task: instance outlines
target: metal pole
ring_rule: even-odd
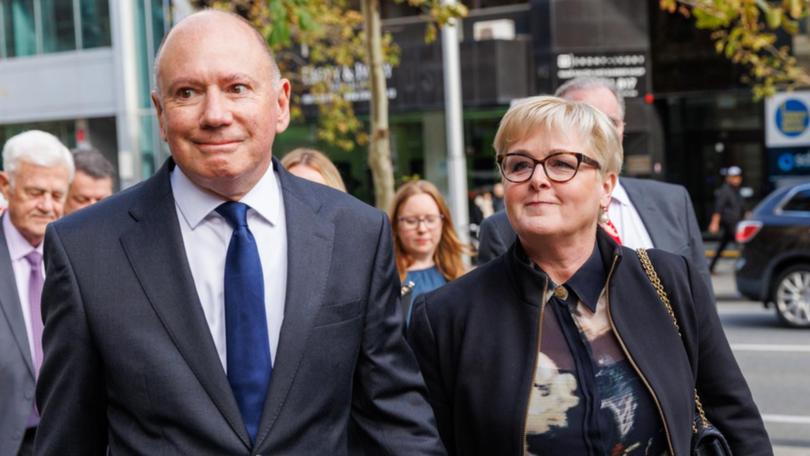
[[[464,150],[460,68],[458,32],[455,18],[441,29],[443,57],[444,90],[445,102],[445,120],[447,140],[447,157],[449,204],[460,240],[465,244],[469,244],[469,214],[468,207],[466,162]],[[442,0],[442,4],[456,4],[455,0]],[[465,262],[469,262],[469,258],[465,258]]]

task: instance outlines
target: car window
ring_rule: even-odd
[[[791,198],[782,208],[783,211],[789,211],[810,212],[810,189],[806,189],[798,192],[794,194]]]

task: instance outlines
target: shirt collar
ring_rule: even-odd
[[[3,222],[2,224],[11,260],[16,261],[24,257],[33,250],[35,250],[41,254],[43,253],[43,246],[44,242],[42,242],[36,247],[31,246],[29,242],[28,242],[11,222],[10,218],[10,214],[6,213],[2,218]]]
[[[598,300],[605,286],[607,278],[606,270],[598,243],[594,243],[594,247],[591,256],[569,280],[565,284],[576,296],[579,300],[593,312],[595,312]]]
[[[621,184],[619,179],[616,184],[611,195],[611,200],[616,202],[623,206],[631,206],[632,204],[628,195],[626,191]]]
[[[175,166],[171,174],[171,183],[174,199],[183,217],[189,226],[193,230],[221,204],[225,202],[225,199],[202,189],[192,182],[183,172],[179,166]],[[279,221],[281,208],[279,183],[276,177],[273,163],[263,176],[245,196],[239,201],[246,204],[272,225],[276,225]]]

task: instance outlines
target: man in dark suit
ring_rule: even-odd
[[[39,417],[34,407],[34,388],[42,360],[42,321],[40,309],[40,296],[42,292],[44,268],[42,261],[43,243],[47,224],[62,216],[65,199],[73,172],[73,161],[68,149],[54,136],[45,132],[33,130],[14,135],[3,147],[3,169],[0,173],[0,190],[8,202],[8,210],[0,218],[0,455],[31,455]]]
[[[682,186],[650,180],[621,177],[614,191],[608,213],[611,226],[607,230],[615,229],[621,242],[631,248],[658,248],[684,256],[697,267],[707,284],[712,284],[707,266],[701,234],[688,192]],[[576,78],[560,86],[554,95],[563,98],[588,103],[605,113],[617,129],[621,138],[624,130],[624,100],[614,84],[608,80],[596,78]],[[482,221],[479,231],[479,263],[483,264],[505,252],[515,240],[515,235],[504,210]]]
[[[402,334],[398,282],[392,256],[391,231],[384,214],[340,192],[287,174],[271,154],[273,138],[288,126],[290,83],[281,78],[262,37],[242,20],[225,12],[203,11],[184,19],[169,32],[156,58],[156,89],[152,97],[164,139],[168,142],[173,157],[148,181],[78,212],[51,227],[46,235],[47,279],[44,295],[45,360],[36,397],[43,413],[36,441],[36,454],[145,454],[246,455],[443,454],[421,375]]]

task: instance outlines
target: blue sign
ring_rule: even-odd
[[[805,147],[801,148],[772,148],[768,149],[768,174],[772,176],[785,175],[810,175],[810,147]]]
[[[810,112],[806,104],[800,100],[795,98],[791,98],[786,100],[777,108],[775,116],[776,125],[780,132],[786,136],[791,137],[796,137],[802,134],[807,128],[810,123]]]
[[[779,155],[777,159],[777,165],[780,170],[786,173],[788,173],[794,169],[795,165],[795,159],[793,154],[785,152]]]

